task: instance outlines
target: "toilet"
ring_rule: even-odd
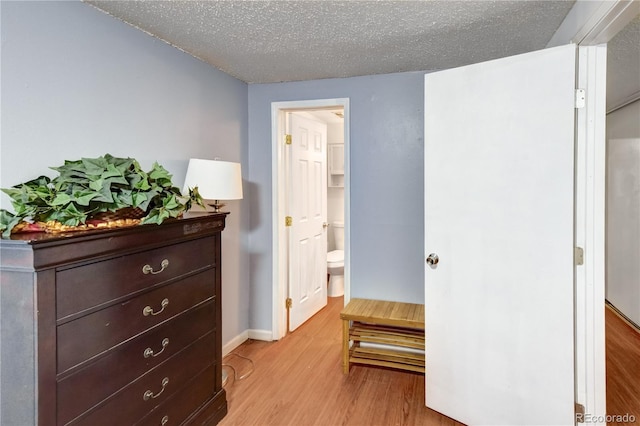
[[[338,297],[343,296],[344,292],[344,222],[334,222],[332,225],[335,243],[335,250],[329,251],[327,254],[327,270],[329,275],[328,296],[331,297]]]

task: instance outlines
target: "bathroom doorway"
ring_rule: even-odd
[[[327,187],[325,192],[327,211],[325,234],[329,251],[334,245],[332,222],[340,222],[344,223],[344,296],[345,304],[349,299],[350,288],[349,269],[349,109],[348,98],[283,102],[272,102],[272,157],[273,253],[273,270],[272,333],[275,340],[282,338],[289,330],[290,307],[296,309],[293,300],[288,303],[291,297],[291,283],[289,278],[292,274],[291,254],[290,250],[292,233],[287,221],[288,211],[292,189],[287,177],[291,145],[287,144],[287,135],[291,113],[326,124],[327,132],[326,146],[330,148],[334,158],[325,157],[328,163],[337,159],[336,152],[341,155],[343,170],[339,173],[332,173],[327,169]],[[326,259],[326,253],[322,253],[323,259]],[[325,147],[325,155],[330,150]],[[324,273],[326,286],[326,267]]]

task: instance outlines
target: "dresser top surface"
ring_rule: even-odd
[[[36,233],[14,234],[8,239],[0,239],[0,270],[7,268],[26,268],[39,270],[87,260],[125,254],[190,240],[212,236],[220,233],[224,228],[227,213],[190,213],[179,219],[166,220],[160,225],[150,224],[111,229],[73,232],[56,234]]]

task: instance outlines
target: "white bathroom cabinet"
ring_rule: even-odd
[[[344,187],[344,144],[328,144],[328,187]]]

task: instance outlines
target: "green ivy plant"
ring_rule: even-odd
[[[131,158],[117,158],[108,154],[97,158],[85,158],[75,161],[66,161],[61,167],[50,167],[60,175],[52,179],[44,175],[8,189],[1,189],[11,198],[15,214],[0,208],[0,229],[3,237],[10,235],[12,229],[22,221],[45,222],[54,220],[69,226],[77,226],[84,223],[94,215],[105,212],[114,212],[127,207],[140,209],[146,214],[141,220],[142,224],[161,224],[165,219],[177,217],[190,208],[194,202],[204,207],[203,201],[196,188],[190,189],[187,197],[183,196],[178,188],[173,186],[169,172],[156,162],[148,173],[143,171],[137,161]]]

